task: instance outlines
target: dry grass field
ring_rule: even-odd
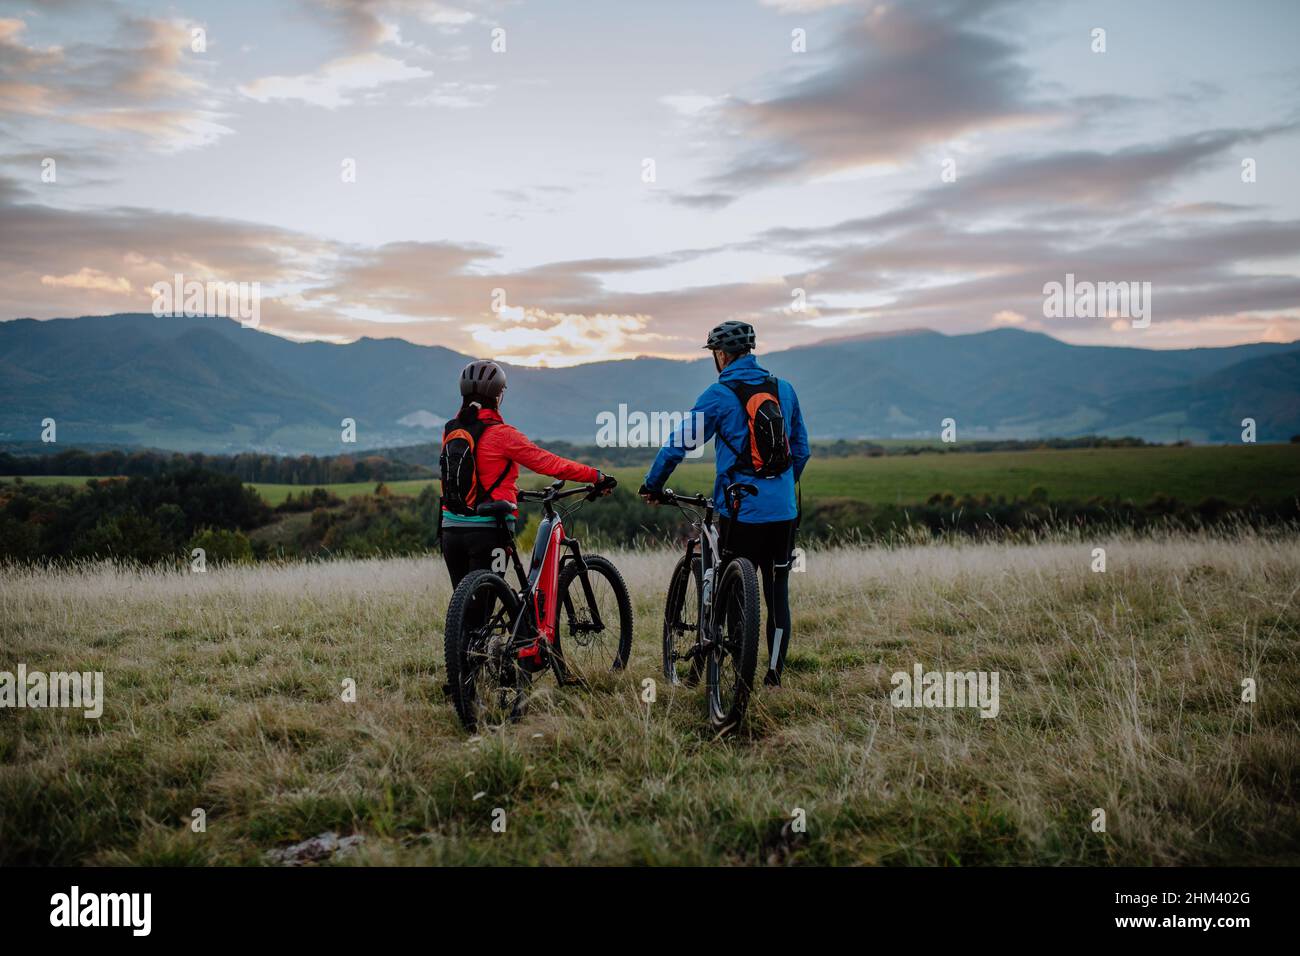
[[[522,723],[469,739],[442,698],[442,618],[450,591],[438,557],[220,568],[197,574],[91,565],[55,570],[0,567],[0,669],[103,671],[106,707],[97,721],[71,710],[0,709],[0,864],[260,864],[269,851],[327,831],[364,837],[349,863],[800,864],[1300,864],[1300,551],[1295,538],[1236,537],[1006,544],[943,543],[908,548],[814,551],[792,583],[796,634],[783,689],[757,692],[745,732],[717,741],[707,733],[701,690],[660,687],[654,705],[640,703],[640,681],[659,674],[661,599],[674,555],[663,552],[614,553],[633,593],[637,625],[631,668],[583,690],[559,689],[546,677]],[[990,720],[969,709],[897,709],[890,705],[891,673],[924,669],[998,671],[1001,712]],[[1089,569],[1096,544],[1107,548],[1107,571]],[[1242,679],[1257,681],[1258,701],[1242,702]],[[206,811],[206,833],[189,827],[194,808]],[[788,825],[796,807],[806,812],[806,833]],[[1092,829],[1094,807],[1106,810],[1106,832]],[[355,704],[340,699],[348,678],[357,682]],[[495,808],[505,810],[505,832],[491,828]]]

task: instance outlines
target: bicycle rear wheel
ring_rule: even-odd
[[[504,579],[491,571],[477,570],[467,575],[456,588],[448,609],[444,632],[444,647],[449,689],[458,716],[467,730],[473,731],[482,726],[499,725],[523,715],[530,678],[510,648],[511,631],[519,608],[518,597]]]
[[[705,664],[700,656],[687,656],[697,645],[700,635],[699,622],[700,594],[702,578],[700,557],[692,555],[689,568],[685,554],[678,561],[671,576],[665,608],[663,630],[663,675],[670,684],[693,686],[699,683]]]
[[[602,556],[590,555],[583,558],[586,567],[585,584],[582,568],[577,560],[567,561],[560,575],[557,588],[559,604],[554,652],[557,659],[557,674],[562,680],[571,677],[586,681],[598,674],[621,670],[626,666],[630,654],[633,630],[633,618],[630,596],[623,578],[613,563]]]
[[[736,557],[725,566],[714,602],[717,642],[708,655],[707,668],[709,719],[715,733],[733,733],[742,722],[752,689],[758,651],[760,610],[759,583],[755,568],[748,559]]]

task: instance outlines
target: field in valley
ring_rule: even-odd
[[[1300,445],[1256,445],[1085,449],[903,455],[869,458],[814,459],[805,471],[803,492],[808,497],[849,497],[878,503],[912,503],[940,493],[1026,497],[1036,488],[1044,488],[1054,500],[1117,496],[1143,502],[1160,493],[1190,502],[1214,496],[1236,504],[1256,497],[1269,500],[1300,490]],[[682,490],[706,490],[712,486],[713,463],[684,463],[669,484]],[[272,506],[303,489],[291,485],[259,484],[253,485]],[[340,497],[373,492],[375,482],[324,485]],[[621,483],[636,489],[645,474],[644,466],[613,469]],[[388,484],[394,494],[417,494],[427,481],[396,481]]]
[[[882,457],[815,458],[808,466],[803,483],[806,498],[848,497],[881,504],[918,502],[938,493],[1025,497],[1039,487],[1053,500],[1121,497],[1143,503],[1160,494],[1194,503],[1213,496],[1237,505],[1255,498],[1268,502],[1300,491],[1300,443],[1224,446],[1175,446],[891,455]],[[272,507],[281,504],[288,496],[322,486],[342,498],[373,492],[376,481],[310,485],[251,483]],[[706,490],[712,483],[713,463],[687,463],[680,467],[670,483],[681,490]],[[414,496],[434,481],[399,480],[386,483],[393,494]],[[621,483],[634,488],[640,485],[646,467],[613,468]],[[81,483],[88,479],[80,476],[24,477],[24,481],[38,484]]]
[[[449,595],[446,575],[437,557],[213,568],[204,575],[86,565],[54,572],[0,566],[0,669],[104,671],[104,716],[88,721],[78,711],[0,709],[0,864],[258,864],[268,851],[327,831],[364,837],[354,863],[973,864],[1300,864],[1300,551],[1294,536],[1055,541],[1021,546],[942,542],[914,548],[812,551],[792,586],[796,632],[784,688],[757,693],[745,733],[714,741],[704,728],[702,691],[660,687],[650,708],[638,699],[642,678],[657,678],[662,594],[673,555],[652,551],[614,554],[632,589],[637,620],[632,666],[584,691],[541,684],[528,717],[516,725],[467,739],[438,690],[443,680],[441,621]],[[1000,713],[988,720],[972,710],[896,709],[889,704],[892,672],[986,669],[1000,674]],[[1107,548],[1107,571],[1090,571],[1092,546]],[[1244,678],[1257,680],[1258,701],[1242,702]],[[796,807],[806,812],[806,834],[787,826]],[[189,829],[195,808],[206,811],[206,833]],[[356,703],[340,700],[345,679],[356,681]],[[1092,830],[1095,808],[1106,811],[1106,832]],[[491,829],[495,808],[505,810],[505,833]]]
[[[1044,489],[1052,500],[1120,497],[1144,503],[1159,494],[1194,502],[1212,496],[1237,504],[1253,497],[1269,500],[1300,491],[1300,445],[1269,445],[1111,448],[904,455],[869,458],[813,459],[806,468],[803,483],[804,497],[849,497],[876,503],[913,503],[938,494],[1026,497],[1036,488]],[[713,479],[713,464],[687,463],[674,474],[670,484],[683,489],[709,490]],[[639,485],[646,469],[616,469],[619,481]]]

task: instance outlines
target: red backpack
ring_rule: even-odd
[[[784,473],[792,464],[788,431],[779,398],[778,381],[774,376],[768,376],[764,381],[753,384],[738,382],[723,382],[738,398],[746,417],[749,435],[747,454],[743,454],[731,445],[718,430],[718,436],[737,458],[735,470],[761,478],[772,478]]]

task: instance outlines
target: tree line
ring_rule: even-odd
[[[0,484],[0,558],[39,560],[77,558],[120,558],[150,563],[174,559],[188,552],[200,536],[224,544],[270,521],[274,514],[264,500],[237,478],[198,468],[172,470],[162,475],[88,480],[83,487],[68,485],[36,485],[19,480]],[[236,550],[247,549],[247,541]]]
[[[253,452],[233,454],[182,453],[150,449],[64,450],[49,454],[18,454],[0,451],[0,476],[69,476],[122,477],[155,476],[196,468],[237,478],[243,482],[306,485],[391,481],[437,478],[440,443],[422,444],[332,456],[282,456]],[[1089,436],[1068,439],[964,441],[950,445],[920,444],[881,444],[867,440],[840,440],[812,443],[812,456],[819,458],[871,457],[939,453],[1145,446],[1142,439]],[[555,441],[543,443],[556,454],[607,469],[650,464],[658,450],[654,447],[616,448]]]
[[[370,493],[343,500],[321,489],[305,491],[274,510],[236,477],[189,467],[160,475],[88,480],[84,485],[37,485],[20,480],[0,484],[0,559],[35,561],[113,557],[149,563],[184,563],[194,548],[203,548],[209,561],[431,553],[436,547],[439,501],[436,486],[427,486],[416,496],[393,495],[382,482]],[[1194,503],[1159,494],[1144,503],[1118,497],[1055,501],[1040,487],[1025,497],[936,495],[912,504],[879,503],[833,497],[804,501],[799,541],[802,545],[907,542],[952,535],[1008,540],[1058,531],[1098,533],[1114,530],[1249,528],[1295,533],[1300,527],[1300,489],[1237,505],[1211,497]],[[611,497],[593,505],[579,505],[565,525],[592,546],[677,546],[691,533],[688,519],[674,507],[648,508],[627,488],[618,488]],[[536,504],[522,507],[521,548],[530,545],[538,517]],[[279,518],[273,533],[258,533]]]
[[[98,476],[154,477],[196,468],[248,482],[308,485],[350,482],[389,481],[436,477],[433,470],[413,463],[396,461],[377,453],[320,457],[309,455],[291,457],[249,452],[232,455],[169,452],[152,450],[125,451],[119,450],[86,451],[71,449],[47,455],[16,455],[6,452],[0,453],[0,476]]]

